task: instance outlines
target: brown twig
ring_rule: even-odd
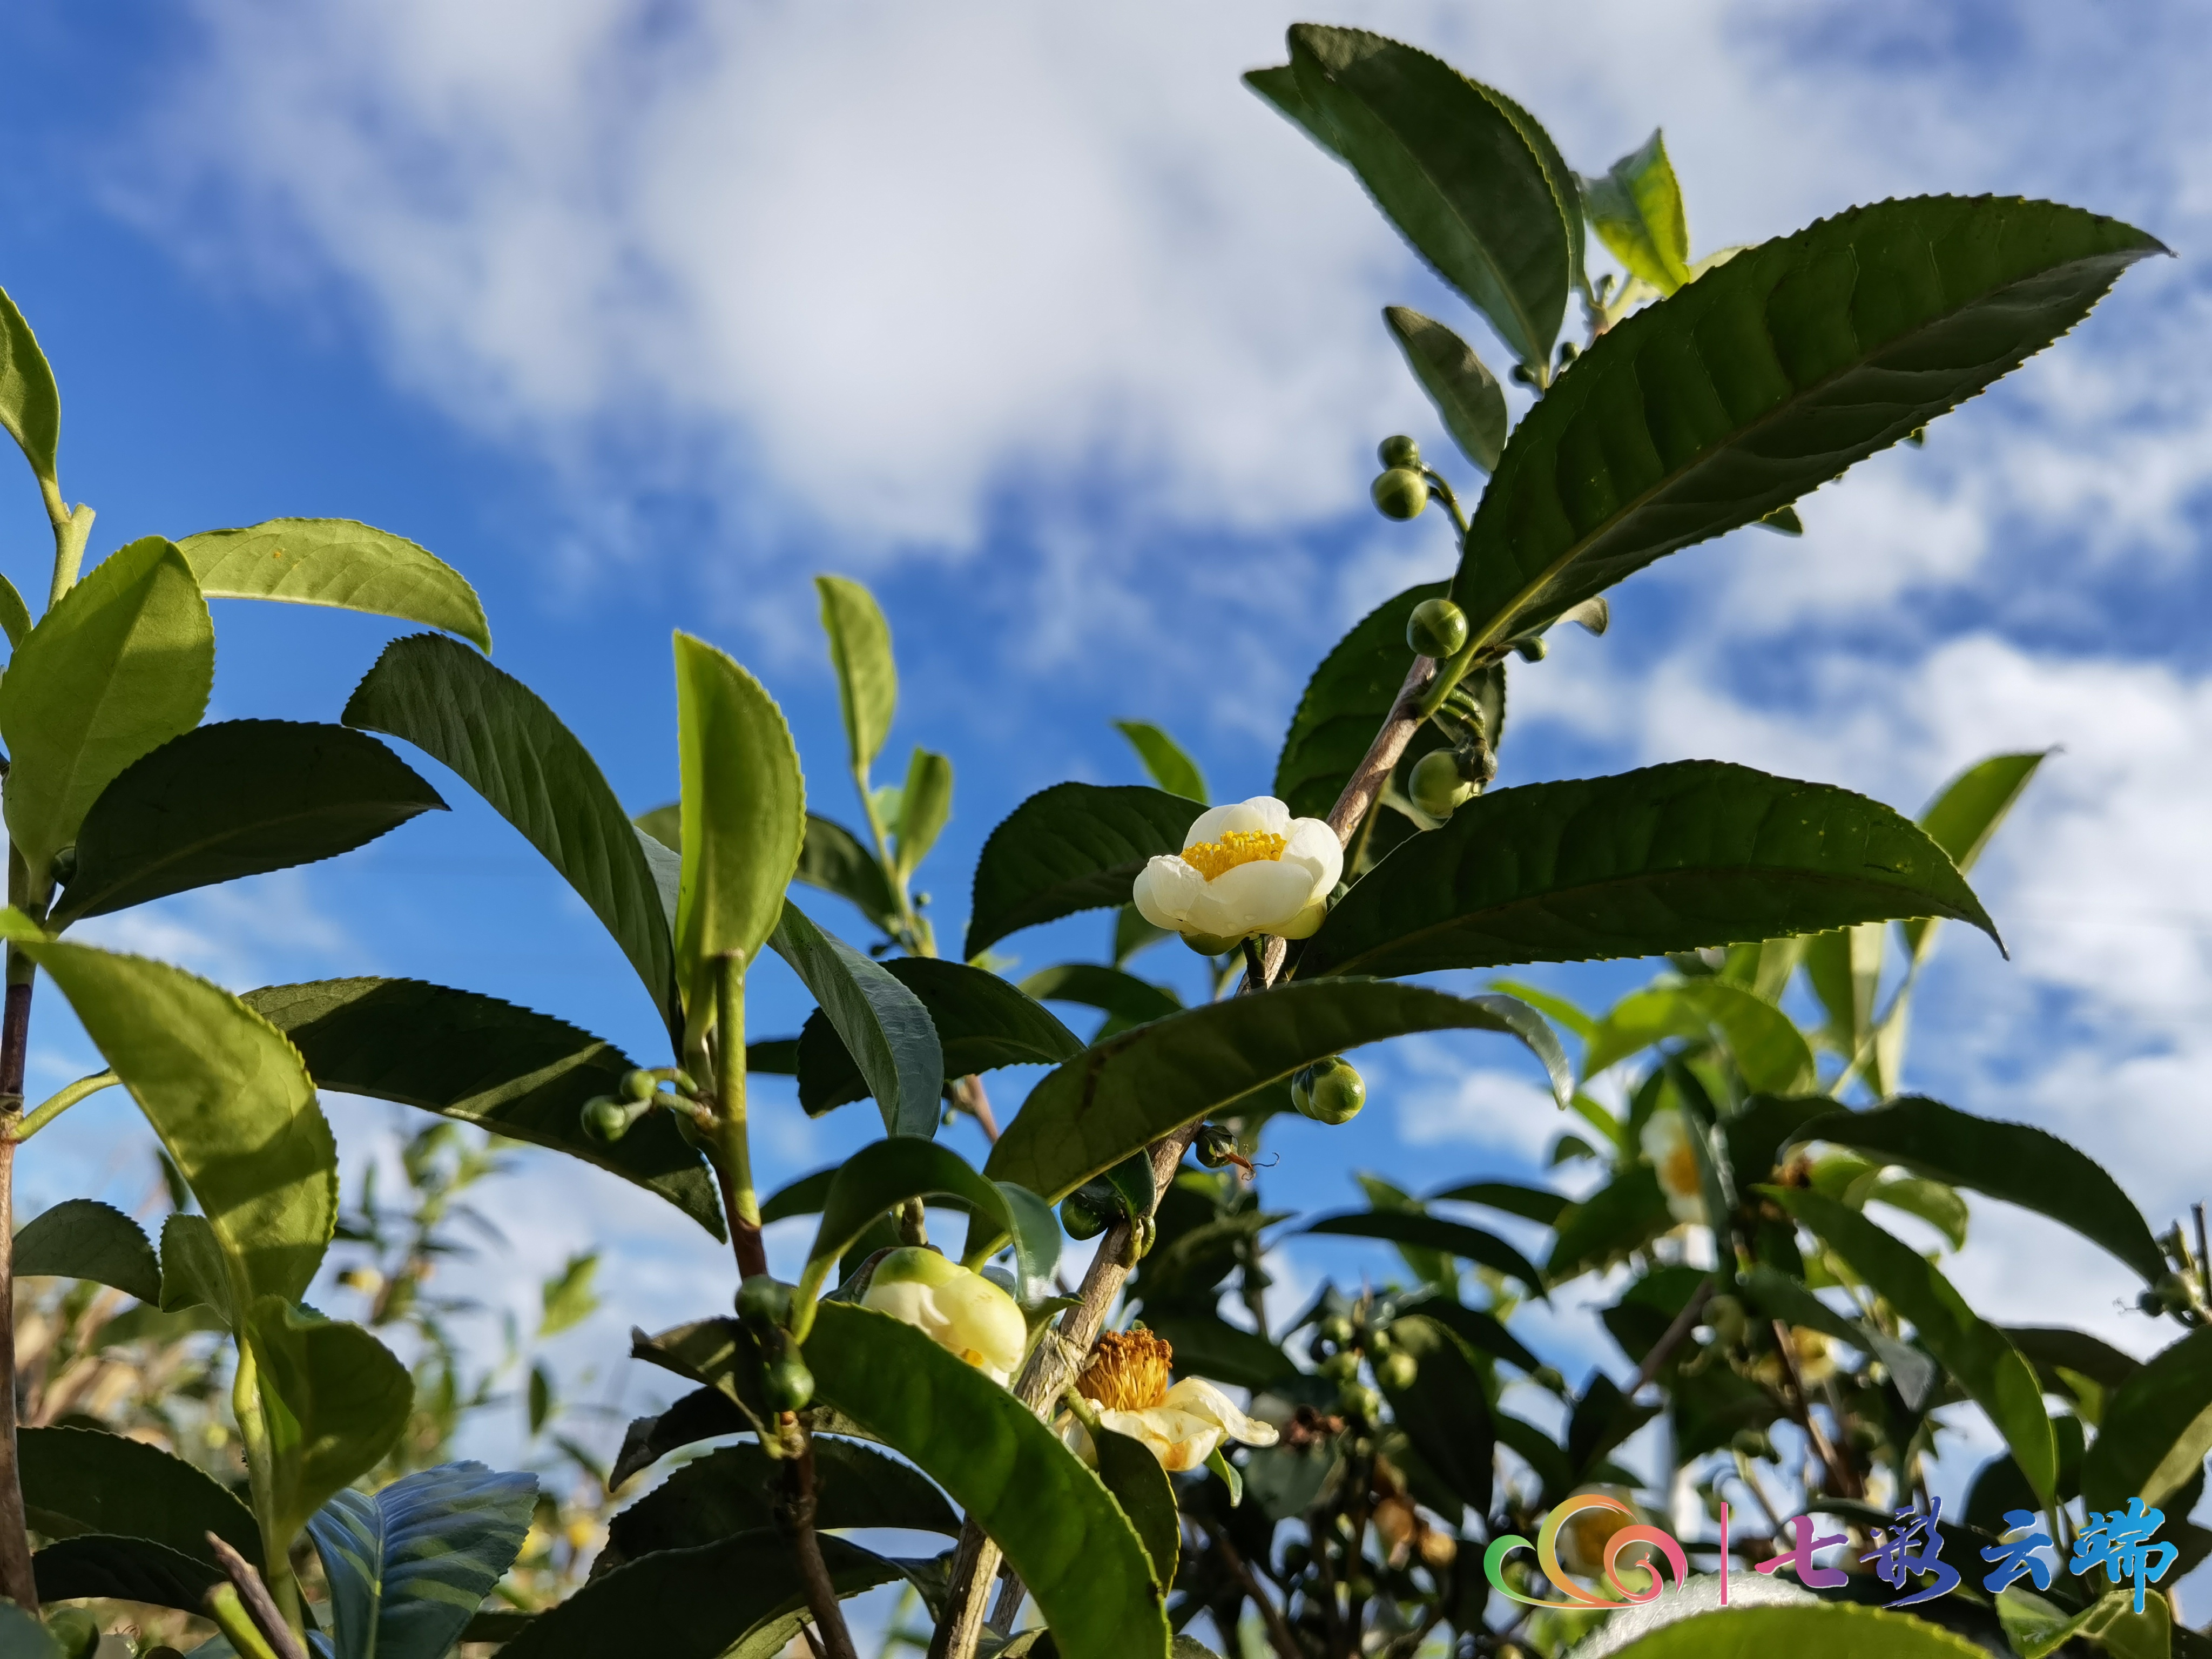
[[[1676,1346],[1694,1327],[1718,1285],[1717,1274],[1707,1277],[1699,1285],[1653,1348],[1647,1353],[1630,1389],[1625,1392],[1624,1397],[1630,1400],[1651,1383]]]
[[[979,1075],[971,1073],[960,1079],[955,1086],[966,1109],[975,1119],[990,1143],[995,1145],[1000,1133],[982,1080]]]
[[[14,1131],[21,1120],[33,987],[33,964],[10,946],[8,955],[4,1014],[0,1014],[0,1592],[35,1617],[39,1605],[21,1491],[17,1437],[17,1382],[15,1340],[12,1185],[16,1145]],[[10,859],[20,869],[20,858],[11,851]]]
[[[1844,1462],[1814,1414],[1797,1360],[1790,1328],[1784,1321],[1778,1319],[1772,1322],[1783,1365],[1789,1381],[1796,1421],[1810,1441],[1840,1497],[1856,1498],[1863,1496],[1863,1488],[1854,1472]]]
[[[308,1659],[303,1644],[279,1612],[259,1572],[220,1535],[210,1530],[204,1536],[252,1621],[279,1659]]]
[[[1302,1650],[1283,1613],[1267,1594],[1228,1534],[1226,1528],[1200,1522],[1211,1544],[1220,1554],[1231,1576],[1246,1595],[1259,1607],[1271,1644],[1282,1659],[1304,1659]]]
[[[829,1659],[857,1659],[856,1650],[842,1615],[840,1601],[822,1553],[816,1522],[815,1466],[810,1436],[799,1425],[795,1415],[787,1413],[779,1420],[787,1444],[795,1437],[799,1448],[795,1455],[786,1456],[781,1462],[783,1492],[779,1517],[792,1540],[815,1626]]]

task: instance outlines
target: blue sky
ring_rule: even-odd
[[[1198,754],[1219,799],[1259,793],[1310,664],[1373,603],[1449,563],[1442,525],[1385,526],[1364,505],[1374,441],[1401,428],[1449,450],[1375,315],[1407,301],[1480,334],[1334,167],[1235,82],[1280,54],[1283,6],[726,5],[599,0],[73,5],[26,0],[0,14],[0,274],[55,360],[64,396],[64,489],[100,511],[92,548],[296,513],[360,517],[427,544],[478,584],[505,666],[547,696],[640,809],[673,793],[670,629],[702,632],[757,669],[790,713],[820,809],[854,816],[808,579],[825,568],[869,580],[890,611],[905,679],[892,755],[921,740],[955,757],[956,814],[923,882],[951,938],[982,836],[1024,795],[1059,779],[1135,780],[1111,718],[1158,720]],[[2212,1045],[2206,526],[2212,452],[2205,139],[2191,104],[2212,50],[2190,8],[1594,2],[1575,9],[1371,3],[1328,13],[1430,46],[1532,106],[1585,172],[1666,128],[1698,252],[1783,233],[1846,204],[1930,190],[2047,195],[2132,220],[2172,246],[2063,344],[1933,432],[1809,499],[1802,542],[1750,532],[1679,556],[1616,592],[1614,630],[1516,675],[1503,784],[1705,756],[1849,785],[1913,811],[1948,774],[1992,750],[2064,744],[1978,880],[2013,955],[1954,929],[1922,1000],[1910,1080],[1968,1109],[2048,1124],[2106,1158],[2160,1226],[2204,1189],[2196,1105]],[[169,902],[106,933],[238,986],[354,972],[441,979],[558,1013],[648,1053],[652,1018],[610,942],[513,834],[427,761],[455,808],[343,862]],[[1305,1206],[1354,1201],[1345,1170],[1370,1166],[1413,1184],[1531,1170],[1551,1128],[1522,1057],[1496,1044],[1434,1041],[1370,1064],[1375,1104],[1348,1130],[1291,1126],[1268,1193]],[[727,1294],[726,1258],[665,1207],[547,1157],[508,1186],[500,1214],[516,1242],[470,1288],[520,1310],[569,1250],[604,1247],[611,1308],[559,1345],[565,1366],[608,1372],[624,1328],[705,1312]],[[362,617],[224,604],[214,714],[332,718],[392,629]],[[2124,1272],[2048,1227],[1984,1206],[1959,1282],[1997,1316],[2082,1321],[2133,1349],[2165,1338],[2124,1312]],[[26,1154],[27,1197],[139,1196],[149,1174],[126,1102],[85,1105]],[[42,592],[48,544],[30,478],[0,468],[0,568]],[[856,1113],[811,1127],[784,1109],[763,1130],[770,1181],[817,1166],[866,1131]],[[84,1045],[43,1001],[33,1087],[88,1070]],[[1012,940],[1028,968],[1098,950],[1097,915]],[[392,1111],[331,1102],[351,1157],[389,1146]],[[1386,1265],[1344,1245],[1286,1263],[1288,1286]],[[1646,975],[1622,964],[1538,975],[1598,1000]],[[794,1030],[805,1005],[788,982],[761,988],[754,1029]],[[1571,1373],[1602,1352],[1565,1320],[1553,1335]]]

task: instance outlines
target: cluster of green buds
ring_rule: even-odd
[[[793,1309],[794,1287],[764,1273],[746,1277],[735,1295],[735,1310],[744,1328],[758,1348],[762,1362],[761,1380],[763,1395],[771,1410],[780,1413],[803,1411],[812,1401],[815,1383],[811,1374],[793,1342],[788,1328]]]
[[[581,1125],[588,1138],[607,1144],[617,1143],[648,1112],[657,1106],[671,1106],[696,1100],[696,1085],[687,1074],[677,1067],[657,1070],[637,1068],[627,1072],[619,1081],[617,1094],[597,1096],[586,1102],[580,1111]]]
[[[1296,1073],[1291,1083],[1291,1100],[1297,1112],[1310,1119],[1329,1125],[1341,1125],[1356,1117],[1364,1104],[1365,1085],[1359,1072],[1340,1055],[1332,1055],[1317,1061]]]
[[[1118,1223],[1131,1222],[1132,1232],[1129,1260],[1132,1264],[1147,1253],[1157,1237],[1157,1223],[1150,1214],[1133,1215],[1123,1198],[1110,1182],[1101,1176],[1085,1183],[1063,1199],[1059,1208],[1062,1226],[1071,1238],[1083,1240],[1097,1237]]]
[[[1430,483],[1423,468],[1418,444],[1412,437],[1401,434],[1388,438],[1379,446],[1378,456],[1383,469],[1370,485],[1370,495],[1376,507],[1387,518],[1403,522],[1419,516],[1426,506],[1430,493]]]
[[[1382,1387],[1395,1393],[1412,1386],[1419,1372],[1414,1357],[1399,1347],[1389,1334],[1386,1310],[1364,1299],[1348,1312],[1329,1313],[1320,1319],[1308,1352],[1322,1376],[1338,1386],[1336,1411],[1346,1419],[1372,1424],[1378,1420],[1382,1401],[1376,1388],[1360,1380],[1363,1365],[1370,1366]]]

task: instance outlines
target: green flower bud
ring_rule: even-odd
[[[1224,1126],[1208,1123],[1201,1127],[1194,1140],[1193,1150],[1200,1163],[1208,1168],[1223,1168],[1230,1163],[1237,1148],[1236,1133]]]
[[[1379,1358],[1388,1356],[1395,1351],[1397,1346],[1387,1329],[1376,1328],[1369,1331],[1363,1346],[1370,1357]]]
[[[766,1274],[756,1274],[744,1279],[735,1296],[736,1314],[749,1325],[757,1328],[783,1327],[788,1322],[793,1304],[793,1287]]]
[[[89,1611],[76,1607],[49,1611],[46,1621],[46,1632],[68,1659],[90,1659],[99,1644],[102,1636],[98,1619]]]
[[[1719,1340],[1726,1346],[1739,1346],[1745,1341],[1749,1331],[1748,1317],[1741,1302],[1732,1295],[1714,1295],[1708,1301],[1703,1313],[1704,1322],[1711,1328]]]
[[[632,1102],[645,1103],[652,1100],[657,1090],[659,1080],[650,1070],[637,1068],[624,1073],[619,1086],[623,1097]]]
[[[1339,1126],[1352,1120],[1364,1106],[1365,1086],[1358,1072],[1340,1056],[1330,1056],[1300,1071],[1292,1079],[1292,1102],[1297,1110],[1310,1120]]]
[[[1417,441],[1408,435],[1398,434],[1385,439],[1378,447],[1378,459],[1385,469],[1418,469],[1420,465],[1420,453]]]
[[[1340,1392],[1337,1401],[1338,1413],[1349,1419],[1358,1419],[1371,1422],[1378,1420],[1382,1405],[1381,1397],[1372,1387],[1353,1382],[1346,1385]]]
[[[1118,1212],[1103,1212],[1090,1200],[1082,1188],[1064,1198],[1060,1207],[1061,1224],[1070,1237],[1078,1240],[1090,1239],[1103,1232],[1118,1217]]]
[[[1323,1319],[1317,1327],[1322,1338],[1336,1346],[1342,1346],[1351,1343],[1353,1336],[1353,1328],[1350,1319],[1341,1315],[1332,1315]]]
[[[1525,660],[1532,663],[1543,660],[1548,655],[1548,645],[1545,637],[1539,635],[1527,637],[1515,642],[1513,649]]]
[[[796,1352],[787,1352],[768,1366],[763,1391],[769,1406],[775,1410],[795,1412],[805,1409],[813,1400],[815,1383],[810,1370]]]
[[[50,877],[55,884],[66,887],[74,878],[78,861],[77,847],[73,843],[58,849],[52,856],[50,865]]]
[[[1188,947],[1203,957],[1214,957],[1228,954],[1239,949],[1243,941],[1241,937],[1214,936],[1199,933],[1186,933],[1180,936]]]
[[[1415,806],[1431,818],[1447,818],[1476,793],[1476,786],[1463,776],[1456,752],[1443,748],[1422,756],[1414,764],[1408,776],[1407,793]]]
[[[1407,635],[1408,643],[1416,654],[1441,660],[1455,654],[1466,644],[1470,628],[1464,611],[1449,599],[1439,597],[1422,600],[1409,615]]]
[[[581,1109],[581,1126],[589,1138],[609,1144],[619,1141],[626,1134],[642,1109],[641,1106],[606,1096],[599,1096],[588,1100]]]
[[[1370,495],[1376,507],[1385,517],[1397,520],[1409,520],[1419,515],[1426,506],[1430,489],[1422,474],[1409,468],[1394,467],[1378,475],[1370,487]]]
[[[1411,1354],[1401,1351],[1388,1355],[1377,1365],[1377,1376],[1384,1389],[1391,1392],[1401,1392],[1413,1386],[1418,1373],[1418,1364]]]
[[[1320,1374],[1329,1380],[1340,1382],[1349,1382],[1356,1378],[1360,1366],[1360,1358],[1358,1351],[1346,1348],[1334,1353],[1320,1364]]]

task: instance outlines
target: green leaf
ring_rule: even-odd
[[[873,854],[840,824],[809,813],[796,879],[846,899],[887,935],[899,924],[899,908],[889,878]]]
[[[1545,1274],[1547,1284],[1555,1286],[1603,1266],[1671,1230],[1675,1223],[1654,1169],[1640,1161],[1619,1173],[1612,1182],[1564,1212],[1556,1224],[1557,1231]]]
[[[1001,1136],[985,1166],[986,1175],[1018,1183],[1054,1201],[1145,1146],[1327,1055],[1413,1030],[1481,1030],[1514,1035],[1547,1061],[1558,1088],[1564,1085],[1565,1063],[1554,1039],[1523,1006],[1503,997],[1459,998],[1419,988],[1349,980],[1322,984],[1295,984],[1185,1010],[1096,1045],[1042,1079]]]
[[[1103,1485],[1017,1398],[916,1329],[871,1310],[832,1303],[822,1304],[804,1351],[820,1397],[923,1470],[997,1542],[1030,1589],[1065,1659],[1127,1659],[1166,1654],[1169,1630],[1146,1549]]]
[[[1417,1368],[1411,1383],[1401,1389],[1383,1386],[1395,1420],[1422,1458],[1463,1503],[1486,1516],[1489,1512],[1495,1468],[1495,1431],[1481,1370],[1451,1329],[1418,1312],[1396,1318],[1389,1328],[1395,1345],[1414,1361]]]
[[[542,1317],[536,1334],[540,1341],[574,1328],[598,1310],[602,1303],[592,1286],[599,1263],[598,1251],[572,1255],[561,1272],[545,1279],[541,1288]]]
[[[820,574],[814,579],[820,599],[822,621],[838,679],[841,705],[853,768],[864,777],[883,744],[895,714],[898,682],[887,622],[868,588],[854,580]]]
[[[953,769],[949,757],[917,745],[911,757],[906,780],[901,790],[899,809],[893,835],[894,858],[902,878],[911,877],[934,844],[949,817],[953,788]]]
[[[133,762],[197,725],[206,707],[214,670],[215,640],[205,604],[181,555],[166,540],[148,537],[109,555],[55,604],[18,646],[0,684],[0,733],[11,759],[4,791],[6,826],[38,892],[43,892],[55,852],[76,839],[80,823],[101,793]]]
[[[1430,1194],[1428,1202],[1456,1201],[1480,1205],[1550,1227],[1555,1225],[1571,1201],[1558,1193],[1512,1182],[1476,1181]]]
[[[1404,306],[1385,307],[1382,315],[1407,364],[1466,458],[1486,473],[1494,471],[1507,438],[1510,419],[1502,388],[1471,347],[1447,326]]]
[[[540,852],[599,918],[640,976],[673,1037],[682,1033],[672,934],[653,870],[637,833],[591,755],[535,693],[452,639],[422,634],[391,644],[356,690],[343,713],[344,724],[384,732],[411,743],[456,772]]]
[[[1922,827],[1963,873],[1969,872],[2051,750],[1995,755],[1968,768],[1941,789],[1919,819]],[[1930,919],[1911,919],[1904,924],[1908,951],[1916,957],[1923,955],[1936,924]]]
[[[20,646],[33,625],[27,609],[20,593],[4,575],[0,575],[0,632],[4,632],[11,650]]]
[[[75,867],[52,919],[55,928],[181,891],[332,857],[364,844],[427,810],[446,810],[442,798],[382,744],[339,725],[244,720],[199,726],[167,742],[124,769],[93,803],[76,834]]]
[[[66,1200],[47,1209],[15,1232],[12,1269],[18,1277],[46,1275],[88,1280],[120,1290],[143,1302],[159,1302],[161,1274],[152,1245],[137,1223],[112,1206],[90,1200]]]
[[[226,1581],[222,1569],[208,1558],[204,1547],[198,1555],[127,1534],[88,1533],[48,1543],[32,1557],[35,1583],[42,1602],[95,1598],[121,1600],[204,1614],[207,1589]],[[228,1659],[232,1651],[227,1644],[210,1650],[204,1646],[193,1651]],[[19,1651],[0,1636],[0,1659],[15,1659]],[[13,1604],[0,1602],[0,1608],[13,1613]]]
[[[1604,176],[1580,180],[1588,223],[1632,276],[1646,281],[1662,295],[1671,295],[1691,280],[1688,233],[1680,188],[1660,132],[1656,130],[1642,147],[1616,161]]]
[[[1766,1659],[1783,1652],[1796,1659],[1863,1659],[1877,1653],[1883,1659],[1987,1659],[1983,1647],[1912,1616],[1863,1607],[1828,1603],[1817,1605],[1726,1607],[1681,1619],[1615,1650],[1612,1659]]]
[[[2168,1272],[2167,1263],[2141,1212],[2104,1169],[2069,1143],[2039,1128],[1976,1117],[1923,1097],[1909,1097],[1867,1111],[1835,1110],[1809,1120],[1790,1138],[1799,1142],[1820,1140],[1861,1152],[1881,1163],[1899,1164],[1928,1178],[2020,1206],[2062,1223],[2109,1251],[2152,1283]]]
[[[1326,974],[1405,975],[1441,969],[1654,955],[1910,915],[1940,915],[1969,921],[1996,937],[1983,907],[1943,854],[1917,828],[1881,804],[1830,786],[1797,782],[1720,762],[1680,762],[1604,778],[1531,785],[1484,794],[1462,805],[1447,825],[1398,848],[1336,905],[1297,961],[1302,979]]]
[[[889,1133],[927,1138],[933,1134],[939,1122],[939,1100],[945,1072],[942,1047],[927,1011],[919,998],[887,969],[841,939],[823,933],[796,905],[785,902],[781,922],[769,941],[812,993],[880,1107]]]
[[[1172,1346],[1177,1370],[1259,1392],[1296,1374],[1296,1368],[1276,1345],[1256,1333],[1232,1326],[1213,1315],[1158,1311],[1146,1309],[1145,1325]]]
[[[1528,1373],[1541,1369],[1537,1358],[1491,1314],[1469,1308],[1443,1296],[1429,1296],[1405,1305],[1405,1312],[1417,1312],[1450,1330],[1467,1346],[1508,1362]]]
[[[781,1467],[755,1442],[725,1447],[678,1467],[661,1486],[618,1513],[609,1525],[609,1566],[662,1550],[695,1547],[741,1533],[775,1526],[774,1489]],[[915,1469],[857,1441],[817,1436],[813,1442],[817,1527],[826,1530],[868,1526],[957,1534],[961,1521],[935,1487]]]
[[[1516,1249],[1493,1233],[1435,1216],[1387,1210],[1370,1210],[1325,1217],[1304,1229],[1305,1234],[1383,1240],[1465,1258],[1517,1279],[1539,1297],[1545,1293],[1545,1278]]]
[[[1177,1012],[1182,1005],[1172,989],[1141,979],[1121,969],[1078,962],[1044,969],[1020,981],[1021,992],[1040,1001],[1059,1000],[1100,1009],[1110,1017],[1102,1036]]]
[[[1143,1442],[1103,1426],[1091,1434],[1100,1480],[1118,1504],[1139,1540],[1153,1571],[1153,1583],[1162,1593],[1174,1583],[1180,1549],[1181,1528],[1175,1489],[1158,1458]]]
[[[405,1368],[368,1332],[357,1325],[331,1322],[279,1296],[263,1296],[252,1304],[243,1334],[255,1358],[270,1445],[271,1498],[276,1522],[287,1544],[327,1500],[375,1466],[396,1444],[413,1407],[413,1383]]]
[[[162,1228],[160,1310],[166,1314],[203,1306],[217,1315],[220,1328],[234,1331],[241,1320],[239,1304],[233,1291],[222,1247],[206,1217],[179,1212],[165,1218]]]
[[[337,1204],[337,1149],[300,1055],[265,1019],[218,988],[171,966],[74,945],[18,941],[15,946],[46,969],[70,1004],[91,1040],[139,1105],[193,1192],[222,1251],[234,1305],[243,1308],[264,1293],[296,1300],[312,1280],[333,1231]]]
[[[187,538],[179,544],[207,598],[264,599],[346,609],[424,624],[459,636],[489,653],[493,645],[487,619],[473,587],[453,568],[411,540],[349,520],[287,518],[242,528],[210,531]]]
[[[1818,1236],[1913,1325],[1920,1342],[1984,1410],[2046,1505],[2051,1501],[2057,1479],[2057,1447],[2033,1370],[1999,1330],[1974,1314],[1947,1279],[1915,1251],[1846,1206],[1808,1189],[1768,1186],[1759,1189]]]
[[[2082,1471],[2082,1498],[2092,1510],[2123,1509],[2132,1496],[2158,1505],[2199,1473],[2212,1446],[2212,1329],[2199,1328],[2160,1352],[2117,1385],[2106,1404],[2101,1429],[2085,1455]]]
[[[1200,769],[1184,750],[1161,727],[1151,722],[1118,720],[1112,723],[1131,744],[1155,784],[1163,791],[1206,805],[1210,798]]]
[[[640,1632],[651,1632],[653,1659],[719,1659],[757,1626],[806,1605],[790,1541],[774,1531],[753,1531],[690,1549],[659,1552],[593,1579],[544,1614],[500,1650],[502,1659],[564,1659],[635,1651]],[[833,1584],[841,1596],[849,1596],[901,1577],[900,1569],[890,1561],[834,1536],[818,1540]]]
[[[610,1492],[619,1491],[629,1480],[667,1454],[706,1439],[746,1432],[753,1427],[751,1420],[722,1390],[708,1385],[685,1395],[663,1412],[634,1419],[626,1431],[622,1447],[605,1481]]]
[[[26,319],[4,289],[0,289],[0,425],[15,439],[42,485],[47,491],[58,491],[57,468],[60,407],[56,380]]]
[[[1523,362],[1546,366],[1577,273],[1580,204],[1561,199],[1572,179],[1552,177],[1532,137],[1533,121],[1509,100],[1425,53],[1365,31],[1299,24],[1288,35],[1301,98],[1326,121],[1337,150],[1407,240],[1484,315]]]
[[[516,1558],[530,1525],[538,1481],[529,1474],[495,1473],[478,1462],[462,1462],[412,1473],[371,1494],[342,1490],[309,1522],[308,1529],[328,1580],[337,1651],[349,1659],[446,1659],[473,1613]]]
[[[1027,799],[991,832],[977,860],[963,957],[972,961],[988,945],[1018,930],[1082,910],[1128,903],[1134,878],[1152,856],[1181,852],[1186,831],[1203,808],[1194,800],[1141,786],[1105,787],[1071,782],[1053,786]]]
[[[327,1091],[397,1102],[486,1128],[503,1137],[565,1153],[643,1187],[675,1206],[719,1239],[725,1236],[714,1182],[701,1158],[665,1113],[647,1113],[617,1143],[604,1143],[583,1133],[582,1106],[594,1097],[614,1094],[634,1061],[613,1046],[566,1023],[489,997],[413,981],[362,978],[270,987],[247,993],[242,1000],[295,1043],[317,1085]]]
[[[1242,78],[1245,84],[1304,131],[1311,139],[1341,161],[1334,131],[1322,112],[1310,102],[1300,88],[1296,69],[1287,64],[1247,71]]]
[[[1715,978],[1651,988],[1629,995],[1610,1011],[1587,1044],[1583,1069],[1585,1079],[1670,1037],[1704,1042],[1719,1038],[1732,1054],[1747,1087],[1759,1093],[1788,1094],[1814,1088],[1817,1079],[1813,1054],[1792,1020],[1778,1007],[1741,988]]]
[[[1024,1279],[1048,1279],[1059,1253],[1060,1233],[1049,1212],[1012,1205],[1000,1187],[975,1171],[958,1154],[932,1141],[908,1136],[895,1136],[864,1146],[841,1166],[825,1196],[822,1218],[799,1289],[803,1299],[817,1295],[830,1267],[878,1217],[910,1197],[941,1195],[957,1200],[981,1219],[971,1222],[970,1231],[992,1243],[992,1250],[966,1252],[966,1266],[979,1268],[1003,1238],[1013,1237]]]
[[[1012,1065],[1056,1064],[1082,1051],[1085,1045],[1042,1005],[996,975],[963,963],[909,956],[883,963],[882,969],[911,992],[924,1007],[941,1043],[945,1080]],[[868,1096],[867,1083],[825,1015],[819,1011],[809,1018],[799,1041],[797,1072],[801,1106],[811,1115]]]
[[[781,919],[784,890],[794,878],[805,829],[805,787],[794,744],[781,712],[758,682],[725,653],[679,631],[675,644],[682,790],[682,879],[675,942],[690,1033],[703,1034],[713,1019],[714,962],[732,954],[748,969]]]
[[[1825,1035],[1830,1045],[1852,1062],[1859,1061],[1874,1031],[1877,993],[1881,975],[1887,929],[1884,922],[1875,921],[1821,933],[1805,941],[1803,962],[1807,977],[1828,1018]]]
[[[53,1540],[87,1534],[117,1534],[150,1540],[202,1563],[212,1577],[221,1569],[206,1540],[212,1531],[250,1560],[262,1559],[261,1534],[250,1510],[223,1486],[193,1465],[147,1443],[94,1428],[24,1426],[18,1433],[25,1513],[33,1528]]]
[[[1516,428],[1475,514],[1454,590],[1480,648],[1523,635],[1668,552],[1751,522],[1802,495],[1982,389],[2077,324],[2130,263],[2163,248],[2139,230],[2075,210],[2016,199],[1923,198],[1857,208],[1742,253],[1601,336]]]
[[[1111,959],[1116,967],[1121,967],[1140,951],[1171,936],[1170,930],[1160,928],[1144,918],[1132,903],[1121,907],[1115,917]]]

